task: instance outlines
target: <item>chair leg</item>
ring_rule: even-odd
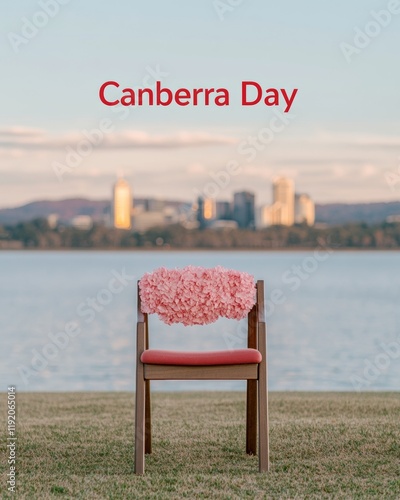
[[[247,383],[246,406],[246,453],[250,455],[257,455],[257,380],[248,380]]]
[[[145,383],[145,454],[152,454],[152,446],[151,425],[151,410],[150,387],[150,380],[146,380]]]
[[[143,351],[144,347],[144,331],[141,327],[138,327],[137,357],[136,380],[136,393],[135,416],[135,474],[144,474],[144,470],[145,462],[144,458],[145,454],[145,391],[144,366],[140,359],[140,355]]]
[[[268,408],[268,398],[267,375],[267,363],[266,340],[266,330],[265,323],[261,323],[259,330],[259,349],[262,355],[262,360],[259,366],[258,391],[259,435],[259,472],[265,472],[269,470],[269,431]]]
[[[136,390],[135,424],[135,474],[144,474],[144,454],[145,450],[144,448],[145,440],[145,382],[143,378],[137,375]]]

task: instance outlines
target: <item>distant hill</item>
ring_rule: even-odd
[[[96,219],[100,219],[110,210],[110,202],[101,200],[89,200],[81,198],[52,201],[46,200],[33,202],[19,207],[0,210],[0,224],[14,224],[20,222],[49,216],[51,214],[57,214],[61,220],[68,220],[78,215],[89,215]]]
[[[19,207],[13,208],[0,209],[0,224],[7,224],[12,225],[17,223],[31,220],[37,218],[44,218],[52,214],[57,214],[61,221],[67,221],[78,215],[89,215],[95,220],[104,220],[104,216],[110,213],[111,200],[92,200],[81,198],[68,199],[54,201],[46,200],[33,202]],[[165,203],[169,206],[179,206],[183,202],[175,201],[169,201]],[[145,203],[145,199],[135,198],[135,204],[139,205]]]
[[[365,222],[371,224],[380,223],[386,220],[387,217],[393,215],[400,215],[400,202],[389,202],[346,204],[339,203],[331,204],[316,204],[316,222],[322,223],[326,223],[331,225],[336,224],[344,224],[352,222]]]

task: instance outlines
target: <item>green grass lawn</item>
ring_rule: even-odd
[[[363,498],[400,499],[400,393],[270,393],[271,447],[271,471],[266,474],[258,474],[258,458],[245,455],[245,394],[236,392],[192,393],[157,393],[153,395],[153,454],[146,457],[146,475],[141,477],[133,475],[134,439],[134,395],[130,393],[25,393],[17,394],[18,420],[18,469],[16,498],[40,499],[55,498],[116,499],[139,498]],[[11,498],[6,491],[6,460],[5,439],[1,439],[1,498]],[[1,414],[4,420],[3,434],[6,422],[5,393],[1,397]]]

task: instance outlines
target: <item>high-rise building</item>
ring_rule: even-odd
[[[233,218],[238,224],[240,228],[255,228],[255,196],[253,193],[245,191],[234,193],[233,210]]]
[[[272,224],[291,226],[294,224],[295,200],[294,184],[293,180],[283,177],[276,178],[273,183],[273,205],[272,211],[274,215],[274,220]]]
[[[199,223],[199,227],[202,229],[206,227],[211,221],[215,219],[216,215],[216,204],[215,199],[199,197],[197,207],[197,219]]]
[[[231,202],[227,201],[217,201],[216,204],[216,218],[220,220],[222,219],[224,220],[228,220],[232,218]]]
[[[308,195],[304,194],[298,194],[294,192],[294,182],[290,179],[281,177],[274,180],[273,185],[273,201],[272,205],[266,205],[261,207],[258,213],[257,223],[257,227],[261,228],[273,225],[280,225],[291,226],[295,223],[305,223],[310,226],[314,224],[315,220],[315,208],[314,203]]]
[[[113,226],[120,229],[130,229],[131,227],[132,203],[133,205],[132,199],[131,190],[129,185],[126,180],[119,178],[114,185],[113,194],[112,210]]]
[[[310,226],[314,225],[315,219],[315,207],[314,203],[311,199],[307,194],[296,194],[295,199],[295,222],[300,224],[305,223]]]
[[[262,206],[260,210],[259,215],[257,226],[259,228],[267,227],[273,225],[281,225],[281,220],[285,219],[286,215],[285,210],[287,208],[279,203],[273,203],[275,204]]]

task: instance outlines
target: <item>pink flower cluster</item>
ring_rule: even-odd
[[[185,325],[202,325],[214,322],[220,317],[240,320],[246,316],[254,304],[256,290],[253,276],[247,273],[223,268],[224,267],[207,268],[191,266],[180,269],[172,269],[160,268],[151,273],[146,273],[139,282],[142,313],[156,313],[166,324],[181,323]]]

